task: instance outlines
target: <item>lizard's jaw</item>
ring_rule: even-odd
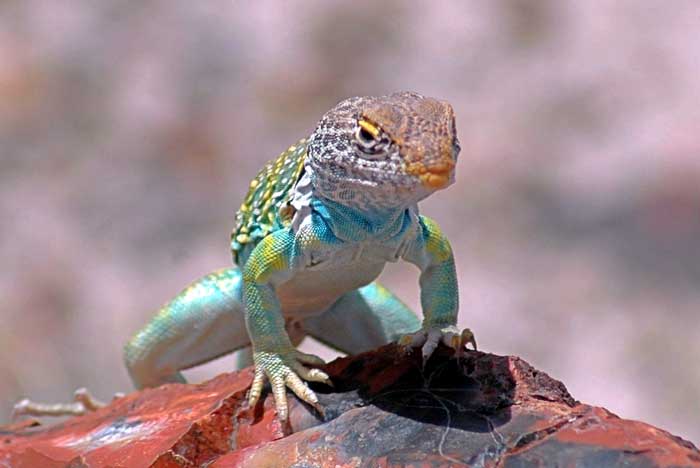
[[[440,174],[426,174],[420,177],[421,181],[426,188],[437,190],[447,187],[449,184],[450,179],[449,176]]]
[[[424,187],[431,189],[437,190],[442,189],[450,185],[453,180],[453,171],[450,170],[446,171],[429,171],[419,176]]]
[[[453,160],[443,159],[442,161],[430,165],[426,165],[422,163],[411,163],[407,169],[407,173],[417,176],[424,187],[433,190],[438,190],[446,187],[454,181],[454,168],[455,164]]]

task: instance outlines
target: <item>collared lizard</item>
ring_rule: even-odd
[[[470,330],[457,330],[458,290],[453,254],[449,242],[434,221],[418,213],[417,202],[452,183],[459,148],[453,108],[447,103],[407,91],[379,97],[355,97],[342,101],[324,115],[310,137],[301,140],[265,166],[251,182],[249,191],[237,214],[231,239],[234,267],[215,271],[192,283],[163,308],[125,347],[125,363],[137,389],[185,380],[180,371],[240,349],[239,366],[255,364],[254,378],[249,395],[250,406],[257,404],[265,379],[270,380],[279,420],[287,420],[286,386],[302,400],[318,408],[318,398],[303,380],[330,383],[327,375],[317,367],[324,363],[319,357],[298,351],[296,347],[306,334],[350,355],[396,340],[406,346],[420,347],[425,361],[441,341],[459,352],[468,343],[476,344]],[[409,308],[376,281],[386,262],[406,260],[420,268],[421,303],[424,315],[422,324]],[[24,400],[16,411],[36,414],[47,408],[55,413],[69,405],[40,406]],[[95,405],[81,393],[86,410]]]

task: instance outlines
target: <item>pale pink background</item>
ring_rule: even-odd
[[[564,382],[575,398],[606,407],[624,417],[644,420],[700,442],[700,10],[698,1],[625,0],[575,1],[486,0],[470,2],[304,2],[4,0],[0,5],[0,418],[6,420],[13,401],[23,396],[46,400],[67,399],[76,386],[86,386],[104,398],[131,387],[121,362],[121,347],[160,304],[198,275],[229,264],[228,238],[236,208],[258,166],[313,129],[322,112],[344,97],[408,89],[449,100],[456,110],[463,149],[456,185],[426,201],[422,210],[438,220],[454,243],[460,276],[461,325],[472,327],[484,351],[519,355]],[[383,278],[405,300],[418,307],[417,272],[408,265],[392,265]],[[195,381],[232,368],[233,360],[228,358],[187,373]]]

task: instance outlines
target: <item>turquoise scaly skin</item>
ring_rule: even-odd
[[[458,292],[454,258],[448,240],[434,221],[418,214],[417,202],[454,181],[454,168],[459,150],[452,108],[447,103],[405,91],[387,96],[353,98],[343,101],[325,115],[311,136],[298,142],[265,166],[251,183],[247,197],[238,212],[230,246],[236,266],[211,273],[193,283],[161,309],[148,325],[136,334],[125,348],[125,362],[136,388],[156,386],[166,382],[185,382],[180,371],[240,349],[238,366],[255,364],[255,375],[249,396],[251,406],[259,400],[265,379],[270,380],[279,419],[287,420],[286,386],[307,403],[318,406],[317,398],[304,381],[330,382],[328,376],[316,367],[324,364],[320,358],[298,351],[296,347],[307,334],[345,353],[354,354],[398,339],[405,346],[421,346],[426,360],[441,341],[460,352],[467,342],[475,343],[471,332],[457,330]],[[419,267],[423,323],[394,295],[375,281],[385,264],[402,259]]]

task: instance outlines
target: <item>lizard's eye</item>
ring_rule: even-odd
[[[371,146],[375,144],[375,140],[374,136],[363,127],[358,127],[356,136],[359,142],[364,146]]]
[[[356,145],[362,154],[359,156],[372,157],[382,156],[388,148],[390,140],[378,126],[362,117],[358,122],[355,132],[355,139]]]

